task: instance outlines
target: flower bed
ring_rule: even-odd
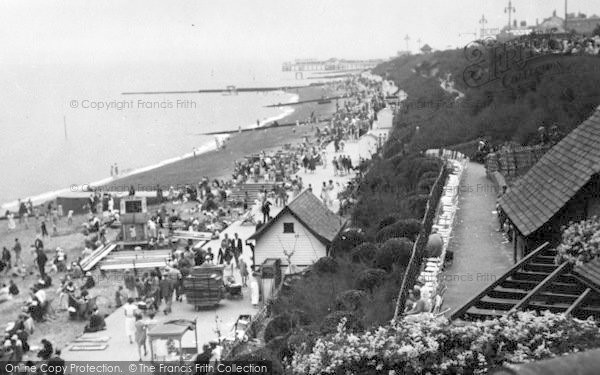
[[[600,255],[600,218],[595,216],[588,220],[570,224],[562,233],[562,242],[557,248],[557,258],[558,262],[562,262],[567,261],[575,264],[587,262]]]
[[[381,327],[375,330],[359,334],[348,333],[344,320],[340,323],[337,333],[318,340],[311,351],[295,353],[289,369],[295,374],[368,373],[422,374],[429,373],[486,373],[492,367],[514,363],[521,363],[538,360],[597,347],[600,340],[600,330],[596,322],[589,320],[583,321],[560,314],[545,313],[541,315],[529,312],[516,312],[493,320],[470,322],[449,322],[444,318],[435,318],[425,315],[414,321],[404,320],[393,326]]]

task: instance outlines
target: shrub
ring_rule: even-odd
[[[423,180],[433,178],[434,180],[437,179],[438,175],[439,175],[439,171],[428,171],[430,172],[426,172],[421,175],[420,180]]]
[[[425,194],[419,194],[413,195],[407,198],[407,204],[410,211],[413,217],[422,218],[425,214],[425,212],[429,198],[429,193]]]
[[[413,242],[406,238],[393,238],[386,241],[376,252],[374,262],[374,266],[385,270],[389,272],[393,269],[394,264],[400,265],[404,267],[408,265],[411,255],[413,246]]]
[[[384,242],[391,238],[405,237],[413,241],[415,240],[421,229],[421,221],[414,219],[407,219],[403,220],[400,220],[393,224],[386,227],[382,229],[377,233],[376,238],[377,242]]]
[[[572,223],[562,232],[562,240],[557,249],[558,252],[557,257],[559,262],[567,261],[573,263],[584,263],[589,261],[600,255],[600,219],[596,216],[592,217],[594,218],[576,223]]]
[[[444,318],[433,318],[428,314],[415,321],[403,320],[401,324],[379,327],[371,331],[358,334],[347,332],[342,326],[336,334],[319,339],[312,349],[303,353],[296,353],[292,361],[293,374],[319,374],[323,373],[344,374],[349,370],[358,374],[374,373],[387,374],[392,370],[397,374],[487,374],[491,368],[555,357],[564,354],[596,348],[600,338],[600,330],[596,322],[589,320],[579,320],[568,316],[546,312],[542,316],[529,312],[517,312],[492,320],[469,322],[450,322]]]
[[[316,272],[321,273],[336,273],[338,269],[338,264],[333,257],[322,257],[317,260],[317,261],[313,266],[313,268]]]
[[[356,279],[356,289],[367,291],[372,293],[375,288],[381,285],[384,281],[386,277],[387,272],[382,269],[378,269],[373,268],[367,269],[359,273]]]
[[[428,195],[430,192],[433,185],[436,181],[438,176],[434,176],[436,177],[423,178],[418,182],[416,190],[418,192],[416,193]]]
[[[288,339],[288,346],[292,351],[297,352],[301,351],[305,348],[310,349],[321,335],[318,331],[314,330],[300,329],[295,329]]]
[[[274,375],[284,375],[284,368],[282,364],[278,359],[276,355],[266,348],[259,348],[250,352],[239,355],[232,359],[233,362],[244,362],[249,363],[266,362],[270,362],[272,367],[272,371],[270,373]],[[231,374],[240,374],[236,370],[235,372],[231,372]],[[227,374],[227,371],[222,373]]]
[[[349,331],[354,332],[364,329],[362,323],[358,317],[353,312],[347,311],[334,311],[325,317],[321,325],[321,334],[325,335],[330,334],[336,332],[340,323],[344,319],[346,323],[345,325]]]
[[[374,261],[375,254],[378,248],[374,243],[369,242],[365,242],[355,247],[351,252],[351,258],[352,262],[357,263],[362,263],[370,265]]]
[[[437,174],[440,170],[442,165],[440,160],[436,158],[424,158],[421,162],[417,170],[416,171],[416,175],[417,179],[421,179],[425,173],[429,173],[433,172]]]
[[[358,245],[366,241],[365,237],[360,229],[346,229],[337,236],[333,241],[331,246],[330,253],[333,257],[341,256],[347,253]]]
[[[341,293],[336,299],[336,309],[344,311],[354,311],[359,310],[362,306],[367,296],[365,292],[361,290],[349,290]]]
[[[379,222],[378,228],[381,229],[387,226],[394,224],[399,218],[395,215],[391,215],[386,217]]]
[[[268,322],[267,326],[265,327],[264,338],[265,342],[269,342],[274,338],[285,334],[289,332],[293,328],[294,320],[286,313],[276,316]]]

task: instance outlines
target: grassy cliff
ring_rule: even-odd
[[[468,60],[463,50],[447,50],[432,54],[400,57],[377,66],[375,72],[392,80],[409,95],[396,121],[398,126],[418,129],[413,144],[420,149],[432,148],[462,143],[486,136],[496,144],[512,141],[522,144],[531,144],[536,142],[537,129],[541,126],[558,126],[562,134],[566,134],[587,118],[600,103],[600,58],[591,56],[575,56],[553,55],[531,58],[501,69],[491,64],[491,55],[485,55],[480,74],[484,76],[492,75],[497,79],[483,80],[476,85],[472,85],[470,73],[474,63]],[[443,80],[449,80],[451,88],[442,88]],[[502,71],[491,75],[490,70]],[[458,98],[460,91],[465,97]]]

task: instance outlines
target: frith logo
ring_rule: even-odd
[[[485,41],[476,41],[469,44],[464,48],[464,55],[469,64],[463,72],[463,79],[466,85],[472,88],[476,88],[499,80],[503,87],[507,89],[532,85],[544,75],[570,74],[574,70],[578,70],[568,61],[571,57],[549,50],[542,52],[532,47],[536,40],[529,39],[524,41],[513,41],[500,44],[496,42]]]

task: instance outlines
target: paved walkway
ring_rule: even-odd
[[[444,296],[444,308],[450,308],[448,316],[502,275],[507,270],[512,266],[512,248],[511,243],[507,242],[502,233],[498,232],[498,222],[495,210],[495,204],[497,196],[496,190],[493,184],[486,176],[484,166],[473,162],[469,162],[461,183],[457,215],[448,249],[454,252],[454,258],[453,265],[447,268],[444,274],[444,281],[448,288]]]
[[[253,315],[259,311],[250,304],[250,288],[243,288],[244,298],[240,300],[222,300],[217,308],[198,311],[184,301],[173,303],[173,313],[167,316],[160,313],[155,317],[160,323],[177,319],[198,320],[197,335],[190,331],[185,334],[182,341],[184,348],[192,348],[196,346],[196,336],[199,349],[206,343],[217,338],[215,317],[218,317],[222,337],[227,337],[233,334],[234,325],[239,315],[244,314]],[[89,361],[124,360],[138,360],[137,345],[129,343],[124,331],[124,313],[123,308],[119,308],[106,318],[107,330],[85,335],[86,338],[108,337],[108,346],[105,350],[95,351],[70,351],[72,344],[63,350],[63,358],[68,361],[80,360],[84,358]],[[332,143],[327,148],[327,166],[319,167],[312,173],[305,173],[301,171],[297,175],[301,177],[306,188],[311,183],[314,195],[319,196],[321,192],[321,185],[323,181],[333,180],[335,187],[332,196],[336,196],[348,180],[353,177],[354,173],[342,176],[333,176],[333,169],[331,160],[335,154]],[[358,165],[359,158],[369,158],[376,149],[376,141],[374,137],[365,136],[358,140],[346,143],[345,149],[341,154],[350,156],[354,165]],[[226,232],[231,239],[236,232],[244,242],[255,230],[255,225],[242,225],[240,221],[236,221],[221,233],[221,239]],[[237,269],[226,267],[224,273],[225,278],[230,275],[235,277],[239,282],[241,278]],[[250,248],[245,245],[242,256],[248,265],[252,264]],[[220,243],[220,239],[208,242],[203,248],[211,247],[216,256]],[[256,203],[251,210],[256,220],[261,220],[260,205]],[[275,216],[283,207],[272,206],[271,216]],[[336,213],[339,207],[339,201],[335,200],[331,209]],[[146,355],[145,360],[151,359]]]

